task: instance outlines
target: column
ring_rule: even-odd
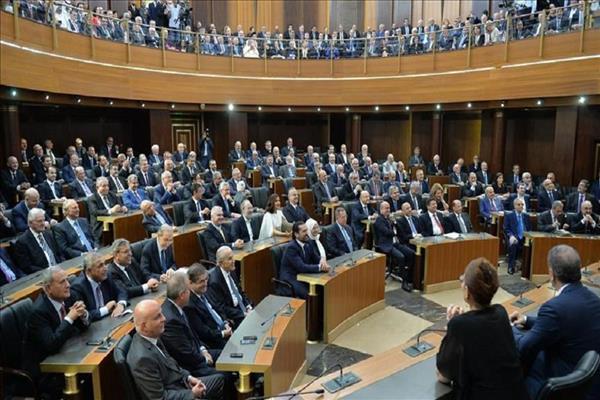
[[[2,138],[0,142],[2,144],[1,149],[1,154],[2,160],[6,160],[11,155],[19,156],[20,140],[21,139],[19,123],[19,107],[15,104],[4,104],[0,106],[1,123],[0,130],[0,135]]]
[[[504,111],[496,111],[494,114],[491,157],[489,169],[497,172],[504,171],[505,136],[505,126]]]
[[[574,184],[573,179],[573,174],[575,155],[575,147],[577,132],[578,109],[575,105],[568,107],[560,107],[556,108],[554,143],[553,155],[552,159],[557,171],[554,171],[560,181],[564,185],[569,186]]]
[[[349,151],[353,151],[355,155],[358,154],[362,145],[361,128],[361,114],[355,114],[352,116],[351,127],[351,143]]]
[[[422,157],[432,159],[435,154],[441,154],[441,146],[442,124],[442,116],[440,112],[434,112],[432,116],[432,126],[431,149],[431,155],[425,155]]]

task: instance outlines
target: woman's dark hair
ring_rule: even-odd
[[[504,177],[504,174],[502,172],[498,172],[498,174],[497,172],[495,177],[496,183],[499,177]]]
[[[497,272],[493,265],[485,258],[478,258],[471,261],[466,267],[464,275],[464,284],[468,289],[475,302],[481,306],[488,306],[499,287],[499,281]]]
[[[269,196],[265,210],[268,213],[275,213],[276,211],[275,204],[278,198],[280,197],[276,194],[273,194]]]

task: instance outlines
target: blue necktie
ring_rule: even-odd
[[[414,237],[417,233],[417,232],[412,222],[411,217],[406,217],[408,223],[411,229],[412,234]]]
[[[228,214],[230,213],[229,208],[228,200],[226,199],[222,199],[224,200],[225,210],[225,214],[229,215]]]
[[[344,228],[340,225],[340,229],[341,231],[347,246],[349,250],[349,252],[352,252],[353,250],[352,242],[349,236]]]
[[[160,253],[160,261],[163,273],[167,271],[168,268],[166,260],[166,250],[161,250]]]
[[[81,244],[83,244],[88,252],[93,250],[93,248],[82,230],[80,226],[78,221],[76,220],[73,224],[73,225],[78,236],[80,240]]]
[[[523,226],[522,216],[519,212],[517,215],[518,229],[518,238],[521,239],[523,238],[524,227]]]
[[[1,257],[0,260],[0,269],[5,276],[7,281],[7,282],[11,282],[15,280],[16,279],[16,275],[14,273]]]
[[[155,214],[155,216],[161,225],[167,224],[165,218],[157,211]]]
[[[204,295],[200,297],[211,316],[218,326],[219,326],[220,329],[224,324],[222,319],[219,315],[213,308]]]
[[[327,184],[326,183],[322,183],[326,191],[327,196],[329,201],[331,200],[331,195]]]

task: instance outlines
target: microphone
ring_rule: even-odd
[[[103,339],[101,344],[100,344],[96,350],[96,352],[107,352],[110,348],[114,342],[113,338],[112,337],[117,330],[127,323],[130,322],[133,317],[133,315],[129,315],[123,322],[119,323],[119,324],[109,331],[108,335]]]
[[[270,334],[264,340],[262,348],[268,350],[273,350],[276,342],[276,338],[273,335],[274,322],[278,315],[287,307],[286,315],[290,315],[294,312],[289,302],[283,306],[276,311],[272,316],[260,323],[261,328],[268,323],[271,322]]]
[[[403,352],[413,358],[418,356],[434,348],[434,345],[424,341],[421,341],[421,337],[424,333],[429,332],[441,332],[445,333],[447,331],[444,329],[439,329],[430,328],[422,330],[417,336],[417,339],[415,344],[403,350]]]
[[[510,304],[512,305],[519,308],[523,308],[534,303],[535,302],[525,297],[523,297],[523,294],[529,289],[523,289],[520,293],[518,299],[512,303]],[[541,285],[535,285],[536,289],[541,287]]]
[[[339,367],[340,372],[340,376],[322,384],[322,386],[330,393],[334,393],[339,391],[356,383],[362,381],[354,372],[350,372],[345,374],[343,372],[343,368],[341,364],[337,364],[333,367]]]
[[[247,400],[256,400],[273,399],[288,396],[291,394],[289,393],[284,393],[279,395],[273,396],[256,396],[248,398]],[[326,391],[323,389],[315,389],[317,390],[307,391],[295,392],[291,393],[292,396],[308,394],[322,394]]]

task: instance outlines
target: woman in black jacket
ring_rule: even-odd
[[[490,305],[491,301],[499,286],[497,271],[485,258],[479,258],[470,262],[461,278],[464,298],[471,311],[465,312],[458,306],[449,306],[447,312],[448,323],[447,332],[437,355],[438,380],[447,383],[452,382],[457,392],[456,399],[483,399],[490,400],[499,399],[524,400],[528,398],[518,354],[507,314],[502,305]]]

